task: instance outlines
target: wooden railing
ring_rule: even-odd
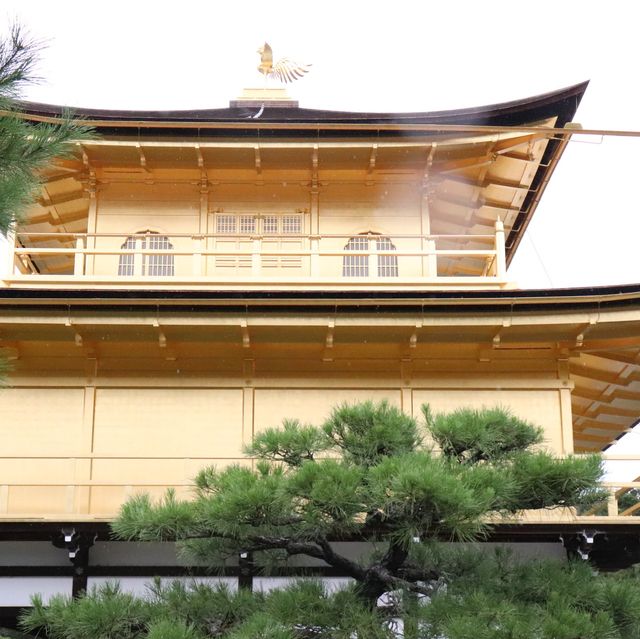
[[[111,233],[43,233],[19,232],[10,237],[9,260],[5,282],[53,279],[84,281],[93,280],[128,281],[141,280],[233,282],[237,281],[342,282],[388,284],[433,281],[466,284],[503,284],[506,276],[505,233],[502,223],[498,222],[492,235],[402,235],[288,234],[284,235],[226,234],[186,234],[160,235],[153,233],[127,235]],[[161,248],[150,248],[151,240],[160,238],[164,243]]]
[[[223,466],[232,463],[252,463],[245,458],[219,458],[199,456],[157,456],[88,454],[84,455],[56,455],[36,454],[25,456],[14,454],[0,457],[0,491],[0,519],[92,520],[113,518],[122,504],[135,493],[148,492],[158,498],[169,488],[176,489],[179,496],[186,498],[192,497],[192,478],[199,468],[209,465]],[[609,492],[609,498],[587,510],[564,508],[525,512],[515,519],[521,524],[560,523],[628,523],[640,525],[640,499],[625,499],[631,503],[622,506],[625,496],[635,489],[640,489],[640,477],[633,481],[606,481],[602,484]],[[640,456],[603,454],[606,463],[621,461],[634,462],[634,470],[629,469],[633,476],[640,475]],[[20,461],[19,473],[8,473],[6,469],[13,462]],[[145,472],[129,470],[145,463]],[[184,471],[176,474],[176,462]],[[108,464],[113,464],[113,468],[107,472]],[[56,464],[57,470],[52,470],[51,464]]]

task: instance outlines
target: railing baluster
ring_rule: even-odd
[[[368,271],[369,277],[373,277],[377,278],[379,274],[378,264],[377,247],[377,240],[369,235],[368,238]]]
[[[428,253],[427,260],[427,268],[426,277],[437,277],[437,264],[436,243],[434,239],[428,239],[426,243],[426,248]]]
[[[85,244],[84,238],[78,237],[76,240],[75,248],[76,248],[74,260],[74,275],[79,276],[84,275],[85,269],[85,256],[84,252]]]
[[[610,491],[610,495],[607,502],[607,514],[611,517],[615,517],[619,515],[618,501],[616,494],[616,489],[611,487]]]
[[[145,238],[139,237],[135,237],[135,250],[133,264],[133,272],[134,276],[139,276],[143,275],[143,256],[141,252],[143,247],[143,242],[146,246]]]

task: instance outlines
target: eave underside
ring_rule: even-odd
[[[630,290],[624,295],[555,296],[518,296],[518,292],[491,299],[462,294],[456,301],[434,299],[417,304],[392,300],[362,300],[359,307],[345,300],[327,304],[327,300],[239,299],[215,302],[197,295],[170,299],[95,295],[68,297],[61,304],[52,299],[28,299],[28,291],[4,293],[0,310],[0,331],[16,375],[46,375],[48,370],[66,374],[84,373],[88,361],[99,361],[99,369],[106,374],[145,375],[151,372],[171,378],[178,367],[183,375],[213,374],[242,377],[250,360],[252,376],[274,379],[302,375],[330,378],[408,376],[446,386],[466,376],[507,376],[515,381],[550,375],[572,390],[574,445],[577,452],[604,449],[635,425],[640,413],[640,293]]]

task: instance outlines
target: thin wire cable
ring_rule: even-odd
[[[525,235],[528,237],[532,247],[543,270],[547,278],[550,288],[554,288],[554,284],[549,272],[548,271],[533,238],[533,233],[531,229],[528,229],[528,231]]]

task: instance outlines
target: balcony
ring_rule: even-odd
[[[88,285],[109,288],[186,288],[247,289],[256,288],[307,289],[320,288],[324,290],[363,289],[411,290],[448,287],[453,288],[494,289],[506,286],[505,234],[503,225],[499,220],[492,235],[381,235],[370,233],[355,235],[331,234],[293,234],[267,235],[226,233],[208,234],[160,234],[151,231],[128,235],[112,233],[50,233],[18,232],[10,238],[9,261],[3,285],[12,287]]]

